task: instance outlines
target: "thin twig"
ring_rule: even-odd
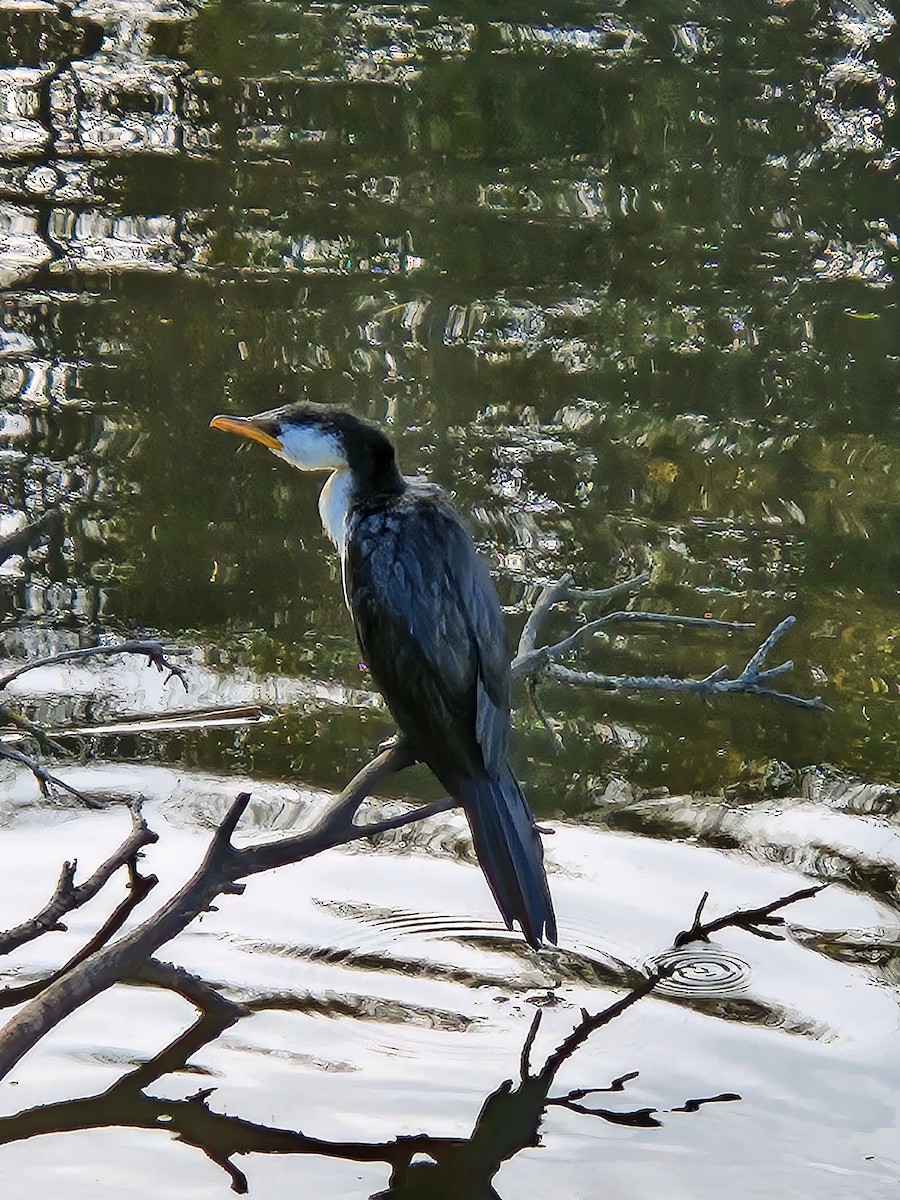
[[[688,693],[703,697],[735,692],[754,694],[810,710],[831,711],[820,697],[806,698],[764,687],[742,676],[731,680],[722,678],[722,668],[702,679],[680,679],[667,676],[655,677],[612,676],[588,671],[578,671],[553,663],[547,667],[547,676],[562,683],[624,694],[635,692],[668,693]]]
[[[677,948],[694,941],[708,942],[710,934],[729,927],[740,928],[758,937],[768,940],[784,940],[783,934],[773,933],[770,927],[784,926],[785,921],[782,916],[772,916],[777,910],[804,899],[810,898],[826,888],[827,883],[809,886],[757,908],[733,911],[707,923],[701,922],[701,916],[708,897],[708,892],[704,892],[697,908],[691,928],[678,934],[672,943]]]
[[[796,622],[796,617],[788,616],[774,628],[765,640],[751,657],[744,668],[742,675],[758,675],[765,662],[767,655],[777,642]]]
[[[154,639],[143,639],[126,641],[76,649],[32,660],[0,677],[0,690],[4,689],[13,681],[27,672],[46,666],[73,661],[78,661],[93,657],[126,654],[144,655],[159,671],[169,671],[166,681],[174,677],[179,678],[187,691],[186,675],[183,668],[169,661],[169,655],[185,657],[192,653],[191,648],[161,642]]]
[[[0,743],[0,758],[4,758],[28,769],[36,779],[43,795],[51,795],[54,787],[58,788],[68,793],[76,798],[87,807],[97,809],[103,806],[81,791],[48,771],[43,765],[31,756]]]
[[[671,624],[683,627],[702,627],[735,631],[753,628],[753,623],[725,621],[711,618],[629,611],[625,610],[607,614],[580,627],[564,639],[554,644],[537,648],[516,657],[511,665],[511,674],[515,677],[525,674],[533,674],[557,658],[577,648],[584,638],[613,624],[648,625],[664,625]]]

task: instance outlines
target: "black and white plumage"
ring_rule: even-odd
[[[466,811],[478,859],[508,927],[516,920],[533,946],[556,939],[556,922],[544,868],[540,835],[508,760],[509,706],[509,658],[501,609],[492,580],[464,525],[436,486],[402,477],[390,441],[380,428],[346,411],[303,402],[250,417],[215,416],[211,425],[261,443],[299,469],[331,471],[318,502],[323,525],[340,552],[344,592],[364,658],[406,742]]]

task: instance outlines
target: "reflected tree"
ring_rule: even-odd
[[[136,1128],[163,1132],[202,1152],[228,1174],[232,1190],[242,1195],[250,1191],[247,1176],[234,1162],[235,1157],[252,1154],[318,1155],[354,1162],[380,1162],[390,1167],[389,1186],[372,1200],[431,1198],[474,1200],[499,1196],[491,1184],[500,1166],[522,1150],[539,1144],[540,1124],[548,1108],[558,1107],[615,1125],[649,1129],[663,1125],[660,1110],[653,1108],[608,1108],[588,1102],[593,1096],[622,1094],[639,1072],[625,1073],[606,1086],[574,1089],[560,1095],[550,1094],[560,1068],[595,1034],[652,992],[667,968],[650,973],[640,984],[597,1013],[582,1012],[581,1019],[535,1073],[530,1062],[542,1015],[537,1009],[520,1054],[518,1081],[505,1080],[485,1098],[469,1137],[400,1136],[383,1142],[357,1142],[312,1138],[297,1130],[252,1122],[214,1111],[209,1104],[215,1088],[204,1088],[182,1100],[154,1096],[149,1089],[164,1076],[185,1070],[190,1059],[253,1010],[231,1000],[210,984],[180,968],[150,958],[119,981],[130,985],[160,987],[180,994],[198,1010],[197,1021],[154,1056],[97,1095],[36,1107],[0,1120],[0,1146],[51,1133],[104,1128]],[[710,929],[734,925],[745,929],[760,921],[777,922],[775,910],[821,889],[813,888],[772,902],[761,912],[733,912],[704,927],[696,919],[691,930],[678,935],[676,941],[702,937]],[[686,1100],[669,1113],[695,1114],[705,1103],[739,1101],[737,1093],[727,1092]]]
[[[156,954],[224,894],[241,894],[247,877],[309,858],[331,848],[400,828],[455,807],[449,798],[362,823],[357,820],[361,804],[384,780],[416,762],[408,745],[399,739],[386,745],[353,779],[313,825],[299,833],[239,846],[232,841],[251,796],[239,794],[216,830],[201,863],[177,893],[124,934],[123,923],[150,895],[157,881],[139,870],[140,851],[157,839],[134,800],[128,804],[132,826],[117,849],[81,883],[76,883],[76,862],[65,862],[49,900],[32,918],[0,935],[0,955],[64,927],[63,918],[96,896],[123,870],[127,873],[126,895],[105,922],[67,963],[46,977],[0,993],[0,1007],[21,1006],[0,1032],[0,1079],[62,1019],[113,985],[150,985],[178,992],[199,1010],[198,1020],[165,1049],[98,1096],[33,1109],[0,1122],[0,1142],[19,1140],[42,1133],[116,1125],[167,1130],[199,1149],[228,1173],[233,1191],[247,1192],[247,1176],[232,1162],[236,1155],[252,1153],[324,1154],[353,1161],[383,1161],[391,1168],[390,1185],[381,1197],[496,1196],[491,1181],[502,1163],[538,1140],[540,1122],[549,1104],[616,1124],[652,1127],[660,1123],[655,1109],[617,1110],[584,1103],[599,1092],[620,1092],[635,1072],[604,1088],[580,1088],[557,1097],[549,1094],[559,1069],[595,1033],[651,993],[673,969],[663,956],[616,1001],[595,1014],[584,1010],[580,1021],[535,1073],[529,1063],[541,1016],[538,1011],[522,1050],[518,1084],[508,1079],[487,1097],[469,1138],[401,1137],[386,1143],[330,1142],[216,1113],[209,1106],[212,1088],[177,1102],[155,1098],[146,1089],[163,1075],[183,1069],[191,1056],[250,1011],[191,974],[157,960]],[[611,605],[633,595],[649,577],[645,574],[603,590],[578,589],[569,576],[541,590],[524,625],[513,665],[514,674],[525,678],[535,707],[539,679],[617,690],[683,690],[707,697],[739,690],[813,708],[822,704],[772,690],[768,681],[790,669],[791,663],[766,669],[765,657],[793,620],[784,621],[769,635],[738,675],[728,679],[725,667],[700,680],[614,679],[560,665],[590,637],[615,625],[689,624],[721,629],[748,628],[740,624],[619,609],[585,622],[557,642],[541,643],[542,624],[562,605],[577,613],[586,602]],[[734,912],[705,923],[701,919],[705,895],[689,929],[675,936],[674,946],[708,939],[710,933],[731,926],[768,938],[779,938],[780,908],[820,891],[816,885],[751,910]],[[145,656],[151,665],[186,684],[184,668],[171,660],[184,650],[153,640],[98,645],[27,662],[0,677],[0,690],[27,671],[74,659],[121,654]],[[28,767],[46,789],[59,786],[83,804],[98,803],[49,773],[37,759],[2,746],[0,753]],[[695,1112],[706,1101],[738,1098],[728,1092],[701,1100],[688,1098],[678,1111]],[[46,730],[33,734],[41,750],[62,750]]]

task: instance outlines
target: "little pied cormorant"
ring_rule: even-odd
[[[557,939],[556,922],[544,867],[540,835],[508,759],[510,664],[501,609],[492,579],[463,524],[436,486],[401,476],[391,441],[379,427],[345,410],[302,402],[247,417],[216,415],[210,426],[258,442],[301,471],[331,471],[319,498],[319,509],[325,531],[339,549],[345,598],[355,626],[362,655],[406,742],[466,811],[477,857],[508,928],[517,920],[531,946]]]

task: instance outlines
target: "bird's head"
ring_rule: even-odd
[[[216,415],[209,423],[212,427],[259,443],[296,468],[307,471],[350,469],[359,479],[376,486],[388,486],[399,476],[392,443],[378,426],[344,409],[303,401],[251,416]]]

